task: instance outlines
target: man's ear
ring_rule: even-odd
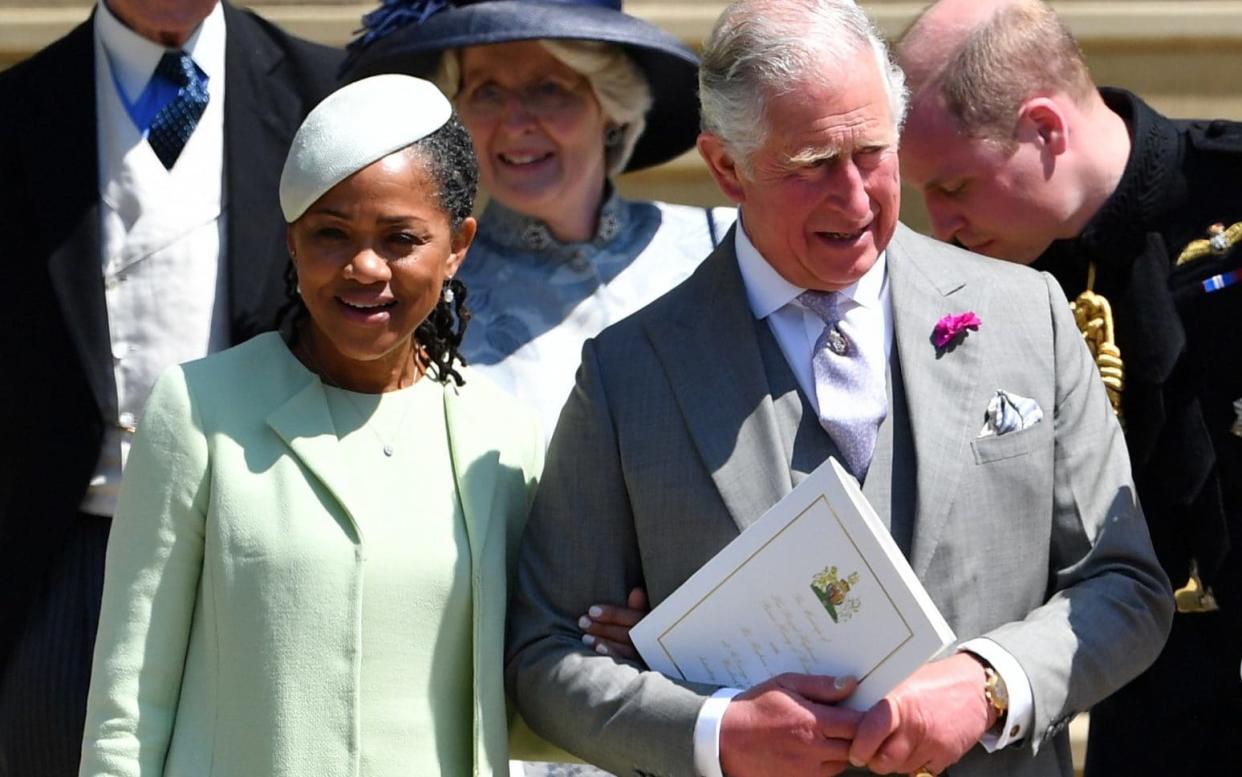
[[[1020,106],[1016,140],[1020,142],[1036,142],[1052,156],[1059,156],[1065,153],[1069,146],[1069,127],[1068,118],[1065,110],[1058,100],[1051,97],[1041,96],[1028,99]]]
[[[699,135],[697,142],[698,149],[721,192],[731,201],[740,205],[746,199],[738,164],[720,136],[705,132]]]

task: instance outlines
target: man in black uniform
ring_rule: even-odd
[[[913,92],[901,153],[903,178],[923,193],[936,235],[990,256],[1025,263],[1054,274],[1075,306],[1125,430],[1134,474],[1155,547],[1177,593],[1178,609],[1169,643],[1152,668],[1092,712],[1086,771],[1091,775],[1242,774],[1242,556],[1242,295],[1242,250],[1231,245],[1242,233],[1242,217],[1242,125],[1226,121],[1172,121],[1126,90],[1096,89],[1073,37],[1040,0],[941,0],[923,13],[903,39],[898,52]]]

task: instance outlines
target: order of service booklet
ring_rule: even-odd
[[[783,672],[856,676],[861,683],[843,705],[859,710],[870,707],[921,665],[954,642],[955,636],[852,477],[831,457],[784,498],[709,561],[631,630],[630,637],[649,667],[669,677],[745,689]]]

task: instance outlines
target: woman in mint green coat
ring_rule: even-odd
[[[532,414],[463,369],[456,355],[466,321],[465,290],[453,277],[475,232],[472,210],[477,174],[470,139],[434,86],[408,76],[388,75],[353,83],[313,110],[294,140],[280,185],[298,294],[292,326],[166,373],[153,391],[133,445],[112,529],[80,774],[120,777],[477,775],[506,774],[508,720],[501,672],[508,573],[542,461],[543,439]]]

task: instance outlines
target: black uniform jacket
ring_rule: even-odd
[[[1079,237],[1054,243],[1034,265],[1055,275],[1071,299],[1085,289],[1089,261],[1098,268],[1094,290],[1112,302],[1117,338],[1126,373],[1122,402],[1126,435],[1138,490],[1158,555],[1175,587],[1186,582],[1191,559],[1197,559],[1202,576],[1221,602],[1224,629],[1221,663],[1237,686],[1242,639],[1242,439],[1230,431],[1238,419],[1233,403],[1242,397],[1242,283],[1208,294],[1202,282],[1242,266],[1242,248],[1176,266],[1177,255],[1193,240],[1203,238],[1213,222],[1227,226],[1242,221],[1242,124],[1228,121],[1174,121],[1161,116],[1134,95],[1118,89],[1100,89],[1107,104],[1129,124],[1133,143],[1130,159],[1116,191]]]
[[[100,451],[104,428],[118,417],[101,263],[93,27],[90,19],[42,51],[0,75],[0,270],[4,300],[0,307],[0,518],[0,665],[84,495]],[[306,113],[334,87],[340,52],[289,36],[261,18],[226,4],[224,159],[227,200],[227,265],[230,342],[237,343],[271,327],[284,298],[285,228],[277,197],[279,175],[293,135]]]

